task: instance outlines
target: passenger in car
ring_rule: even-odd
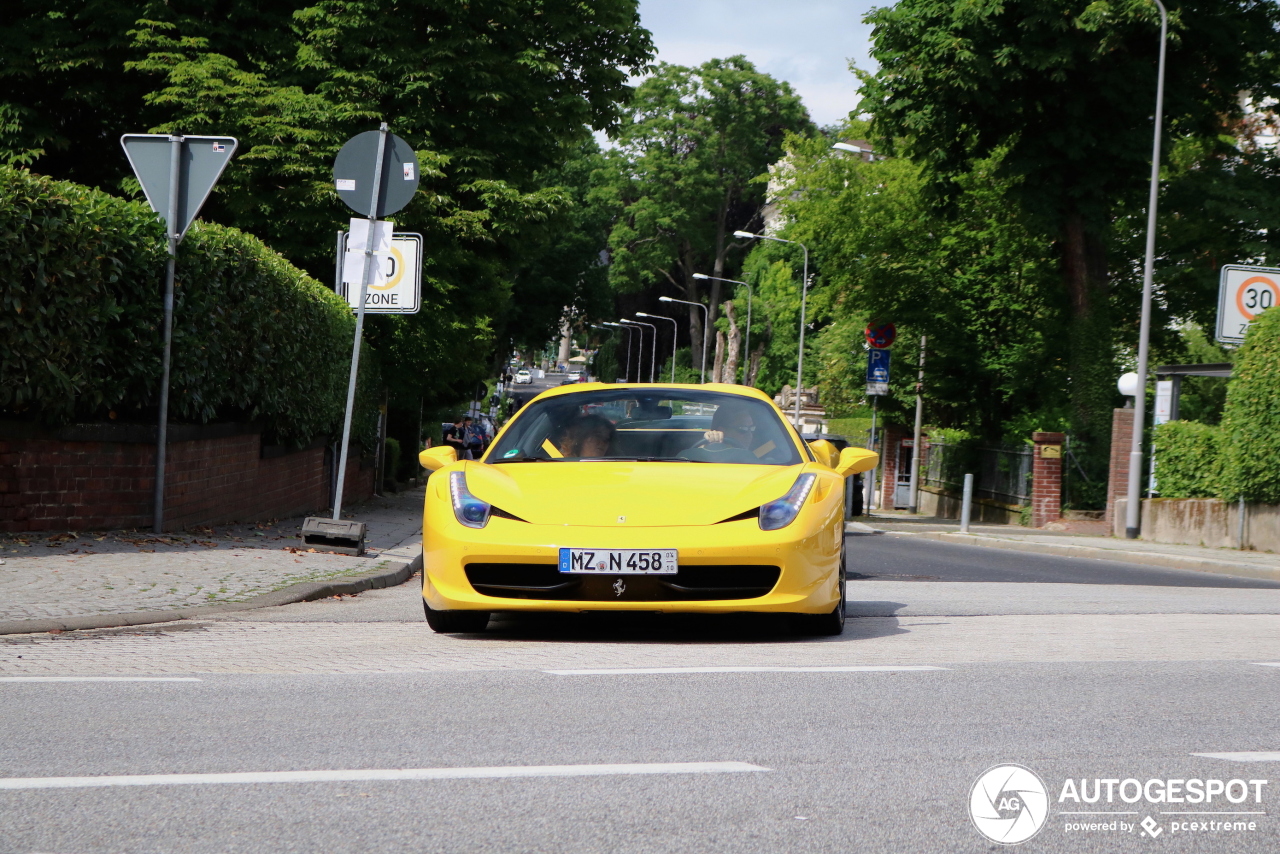
[[[609,457],[615,430],[613,423],[599,415],[580,415],[571,420],[560,433],[559,439],[555,443],[564,457]]]

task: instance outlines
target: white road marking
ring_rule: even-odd
[[[1261,666],[1280,667],[1280,662],[1254,662],[1254,664]]]
[[[0,677],[0,683],[21,682],[201,682],[203,679],[192,677],[143,677],[121,676],[13,676],[11,677]]]
[[[1190,754],[1200,757],[1220,759],[1241,762],[1265,762],[1280,761],[1280,751],[1248,751],[1244,752],[1197,753]]]
[[[0,778],[0,790],[180,785],[336,782],[553,777],[578,777],[601,776],[761,772],[771,770],[748,762],[712,762],[575,765],[473,767],[403,769],[329,770],[191,774],[67,777]]]
[[[774,672],[799,673],[834,672],[882,672],[905,671],[938,671],[951,669],[943,667],[918,665],[851,665],[847,666],[724,666],[595,669],[546,670],[542,672],[557,675],[635,675],[701,673],[770,673]]]

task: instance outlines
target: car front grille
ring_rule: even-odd
[[[680,565],[676,574],[658,575],[572,574],[559,572],[555,565],[505,563],[472,563],[464,567],[468,580],[479,594],[495,597],[540,600],[597,601],[685,601],[751,599],[768,594],[776,584],[782,570],[776,566],[744,565]]]

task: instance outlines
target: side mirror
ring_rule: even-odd
[[[832,443],[826,440],[820,439],[816,439],[807,443],[818,462],[829,468],[836,468],[838,457],[838,451]]]
[[[418,456],[420,464],[423,468],[434,471],[457,461],[457,454],[454,447],[446,445],[424,449]]]
[[[838,461],[834,468],[837,473],[843,477],[868,471],[877,466],[880,458],[878,453],[860,448],[847,448],[840,452]]]

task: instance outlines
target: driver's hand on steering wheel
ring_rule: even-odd
[[[704,442],[708,444],[716,444],[724,442],[724,435],[723,431],[715,430],[707,430],[704,435]]]

